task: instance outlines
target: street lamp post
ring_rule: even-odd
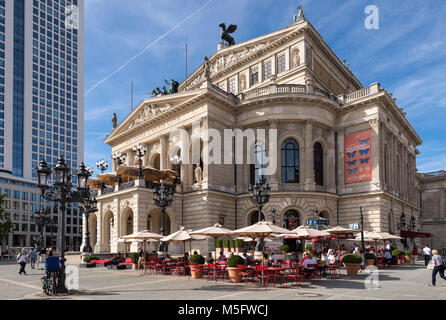
[[[65,283],[65,252],[66,248],[65,233],[65,218],[67,203],[80,202],[84,202],[90,195],[87,186],[88,179],[91,175],[91,171],[87,170],[83,162],[76,172],[77,182],[77,189],[72,189],[72,175],[70,172],[71,169],[67,166],[63,157],[60,156],[57,163],[52,170],[44,160],[40,162],[39,166],[35,168],[38,178],[38,186],[42,195],[45,199],[59,204],[60,226],[58,234],[60,243],[60,259],[61,269],[59,287],[59,292],[64,293],[68,293]],[[53,185],[49,185],[51,174],[55,175],[55,181]]]
[[[37,243],[38,249],[40,252],[44,246],[44,226],[50,223],[51,222],[50,211],[45,209],[42,206],[41,208],[33,213],[34,215],[35,222],[38,226],[40,231],[40,237]]]
[[[85,245],[83,249],[84,254],[85,253],[89,253],[93,251],[90,244],[89,220],[89,216],[93,213],[98,211],[96,198],[90,193],[91,196],[84,201],[81,207],[82,213],[84,214],[86,223],[85,236]]]
[[[96,165],[99,170],[100,170],[102,174],[108,169],[109,165],[110,164],[103,159],[99,160],[101,161],[96,162]],[[101,190],[103,190],[105,186],[103,182],[101,180]]]
[[[166,236],[164,227],[165,215],[165,209],[171,205],[174,199],[174,195],[176,191],[176,179],[173,184],[167,184],[163,182],[155,187],[153,192],[153,196],[154,202],[156,206],[160,207],[162,215],[161,216],[161,223],[160,234]],[[168,246],[166,242],[160,242],[159,248],[159,252],[161,252],[166,255],[168,251]]]
[[[124,164],[126,159],[126,157],[125,156],[120,153],[122,152],[118,152],[112,155],[112,159],[115,161],[116,167],[118,167]],[[122,182],[122,180],[120,176],[120,175],[117,175],[117,182],[119,186]]]
[[[137,146],[134,146],[133,149],[134,154],[138,157],[138,163],[139,167],[138,172],[138,178],[142,178],[142,159],[147,153],[147,147],[143,146],[141,143]]]
[[[258,210],[258,222],[262,222],[262,210],[265,204],[269,202],[270,196],[270,188],[268,182],[258,181],[254,185],[250,185],[248,190],[250,199],[257,206]],[[257,251],[262,251],[262,241],[259,237],[257,244]]]
[[[360,218],[361,236],[361,241],[362,259],[362,268],[365,268],[366,263],[365,260],[365,249],[364,232],[364,226],[363,211],[361,206],[360,208]]]

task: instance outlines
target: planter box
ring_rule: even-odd
[[[357,275],[360,267],[360,264],[356,264],[346,263],[346,267],[347,275],[353,276]]]
[[[203,266],[201,266],[190,264],[190,269],[191,275],[193,279],[201,279],[203,275]]]
[[[233,283],[237,283],[241,282],[241,273],[240,275],[241,270],[236,267],[229,267],[227,268],[229,275],[229,277]]]

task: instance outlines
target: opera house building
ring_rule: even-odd
[[[89,217],[90,243],[96,253],[115,253],[138,249],[138,242],[126,244],[118,239],[144,229],[160,234],[162,220],[167,235],[182,228],[195,230],[219,223],[229,229],[241,228],[259,221],[258,207],[250,200],[249,187],[257,182],[267,182],[270,188],[270,199],[262,208],[261,218],[291,230],[318,216],[333,226],[353,227],[359,224],[361,207],[366,230],[387,232],[398,235],[402,232],[401,215],[411,222],[413,233],[421,228],[420,203],[420,180],[417,176],[416,163],[417,148],[422,142],[393,97],[378,82],[363,85],[344,62],[335,55],[309,21],[302,14],[285,28],[238,44],[218,44],[217,50],[199,66],[170,94],[156,93],[140,102],[127,117],[115,125],[105,140],[118,161],[113,161],[113,172],[121,171],[119,184],[111,182],[97,192],[98,211]],[[175,193],[163,219],[160,208],[154,201],[154,183],[163,179],[177,182]],[[214,250],[214,241],[193,242],[193,248],[205,255]],[[183,245],[170,244],[169,253],[182,253]],[[157,250],[158,243],[150,242],[148,250]],[[145,173],[133,172],[140,164]],[[267,165],[258,159],[268,159]],[[134,173],[126,174],[125,167]],[[250,139],[252,131],[256,137]]]

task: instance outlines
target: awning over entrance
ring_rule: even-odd
[[[433,235],[429,233],[425,233],[419,232],[409,231],[401,230],[401,232],[400,236],[404,238],[428,238],[433,237]]]

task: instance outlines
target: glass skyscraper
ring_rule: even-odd
[[[58,156],[64,156],[68,165],[75,169],[83,159],[83,34],[84,0],[0,0],[0,192],[8,194],[6,214],[16,223],[16,229],[7,244],[11,246],[30,246],[38,231],[32,220],[32,210],[41,206],[50,207],[56,218],[57,212],[52,203],[39,199],[39,192],[35,185],[36,175],[33,169],[40,160],[45,160],[50,164],[56,164]],[[68,210],[67,219],[67,242],[70,247],[80,246],[81,224],[82,218],[77,207],[73,207]]]

